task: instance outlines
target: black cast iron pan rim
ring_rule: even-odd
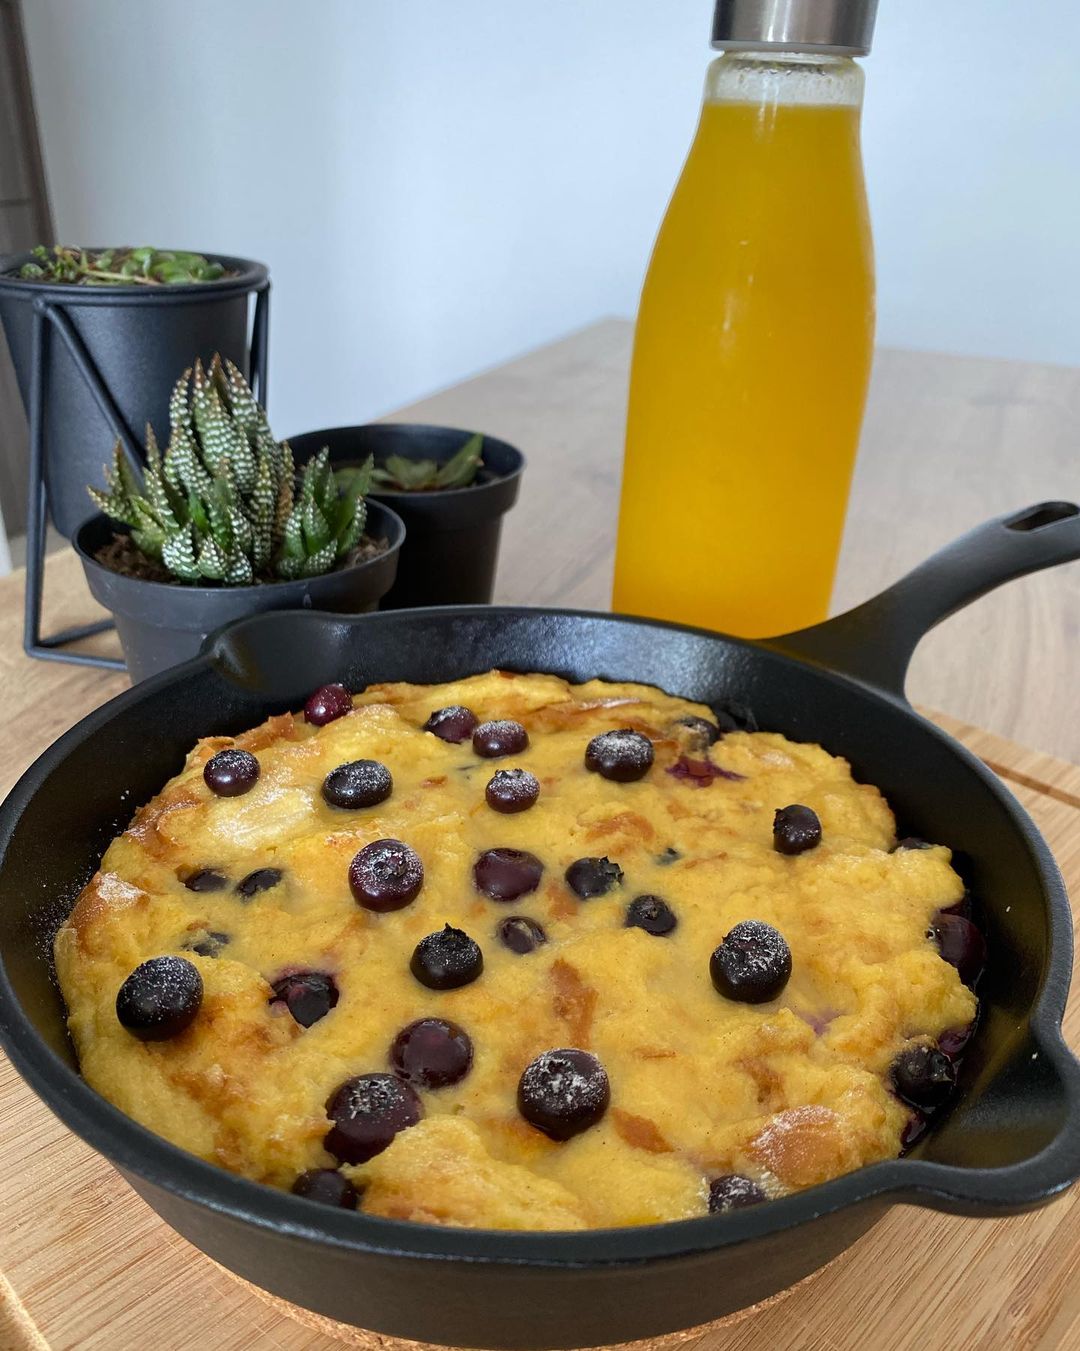
[[[232,274],[211,281],[149,285],[120,283],[97,286],[88,286],[17,277],[13,272],[25,263],[33,261],[33,251],[28,250],[0,255],[0,293],[11,299],[24,299],[31,303],[37,298],[66,305],[77,306],[186,303],[202,295],[218,299],[234,294],[263,289],[268,284],[269,272],[267,265],[257,261],[214,252],[201,254],[209,261],[220,263]],[[90,252],[100,252],[103,246],[83,246]],[[163,250],[174,252],[195,250]]]
[[[459,488],[441,488],[432,493],[419,493],[376,486],[370,490],[369,497],[387,501],[392,505],[398,501],[406,501],[433,496],[450,498],[487,491],[504,482],[520,477],[525,467],[525,454],[511,443],[499,437],[481,432],[484,442],[492,442],[515,457],[517,462],[512,469],[497,473],[482,482],[469,484]],[[342,425],[297,432],[283,439],[291,445],[302,437],[330,437],[344,433],[383,429],[408,433],[433,433],[460,436],[466,440],[478,433],[449,425],[387,420],[373,423]]]
[[[910,708],[901,695],[824,667],[811,630],[803,643],[789,636],[800,656],[784,650],[789,638],[761,645],[690,629],[713,641],[753,651],[769,648],[778,659],[813,668],[818,678],[908,715],[964,762],[1009,812],[1043,882],[1048,905],[1049,957],[1026,1024],[1033,1044],[1053,1065],[1072,1101],[1069,1120],[1050,1144],[1034,1157],[1002,1168],[967,1169],[910,1158],[879,1163],[764,1206],[726,1215],[637,1227],[576,1232],[520,1232],[443,1228],[330,1210],[229,1173],[186,1153],[138,1125],[100,1096],[41,1042],[19,1006],[4,974],[0,978],[0,1033],[17,1067],[61,1119],[118,1166],[166,1190],[234,1219],[353,1251],[429,1259],[544,1267],[593,1268],[670,1260],[786,1230],[845,1207],[884,1198],[972,1214],[1028,1209],[1069,1185],[1076,1171],[1080,1067],[1062,1041],[1060,1026],[1068,984],[1071,949],[1071,920],[1064,888],[1044,841],[1012,795],[976,757]],[[24,804],[71,749],[126,708],[215,665],[213,639],[203,655],[116,697],[59,739],[20,779],[0,814],[0,849],[5,848]],[[267,624],[410,625],[420,619],[466,618],[472,615],[511,620],[557,616],[597,620],[591,612],[535,607],[454,606],[349,617],[288,611],[252,617],[229,630]],[[689,627],[622,616],[602,616],[608,622],[683,632]],[[1009,572],[1031,571],[1039,562]]]

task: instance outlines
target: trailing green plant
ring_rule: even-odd
[[[467,487],[473,483],[482,464],[483,436],[477,432],[448,460],[440,465],[437,461],[428,459],[413,460],[399,455],[389,455],[383,464],[374,469],[374,481],[376,485],[400,491],[426,491]]]
[[[33,249],[34,261],[23,264],[17,275],[23,279],[86,285],[144,285],[151,286],[215,281],[227,274],[224,266],[195,253],[154,249],[147,246],[93,250],[57,245],[50,248],[40,245]]]
[[[107,516],[130,527],[132,541],[148,559],[160,562],[176,578],[185,582],[219,582],[229,586],[319,576],[339,566],[361,541],[367,516],[365,497],[372,482],[372,460],[352,472],[343,488],[329,465],[329,451],[325,447],[304,466],[298,481],[289,444],[275,441],[263,411],[237,366],[216,356],[205,371],[199,360],[179,378],[170,400],[170,442],[162,455],[151,427],[147,426],[146,467],[139,479],[116,442],[111,468],[105,470],[106,490],[88,489],[91,499]]]

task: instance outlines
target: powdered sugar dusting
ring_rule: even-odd
[[[101,899],[116,907],[127,907],[136,903],[145,893],[139,888],[125,881],[113,872],[100,873],[96,880],[96,889]]]
[[[546,1084],[548,1091],[556,1097],[564,1100],[568,1105],[579,1098],[590,1093],[592,1080],[579,1071],[556,1066],[548,1074]]]
[[[742,972],[763,976],[772,972],[779,966],[790,963],[790,954],[787,943],[779,932],[770,925],[762,921],[751,919],[736,924],[724,939],[723,946],[736,957],[738,969]]]
[[[352,1082],[344,1095],[342,1115],[354,1119],[371,1116],[382,1116],[397,1107],[401,1094],[394,1079],[389,1076],[372,1075]]]
[[[193,990],[197,990],[201,996],[202,981],[197,969],[187,959],[175,956],[163,956],[146,961],[140,968],[152,981],[161,1002],[169,1006],[189,998]]]
[[[602,1079],[597,1074],[587,1074],[566,1060],[560,1052],[547,1052],[535,1060],[526,1072],[526,1082],[541,1086],[545,1094],[566,1111],[584,1101],[598,1100],[602,1093]]]
[[[631,728],[625,728],[602,734],[604,748],[618,755],[639,763],[652,763],[652,749],[648,738]]]
[[[596,1124],[602,1118],[610,1099],[610,1086],[606,1072],[598,1059],[586,1051],[574,1048],[561,1048],[540,1053],[527,1067],[519,1080],[518,1103],[523,1116],[533,1125],[555,1139],[566,1140]]]
[[[758,1204],[767,1199],[765,1191],[752,1179],[742,1174],[732,1173],[714,1179],[710,1187],[709,1207],[710,1213],[721,1214]]]
[[[214,805],[208,813],[207,828],[212,838],[224,844],[250,849],[280,844],[294,832],[299,832],[309,825],[315,806],[315,794],[305,789],[275,785],[267,781],[241,799],[229,799]]]
[[[654,762],[654,748],[650,738],[632,728],[627,727],[598,734],[588,744],[585,755],[586,768],[616,782],[631,782],[644,776]]]
[[[499,736],[512,736],[519,731],[521,724],[515,721],[507,719],[488,720],[480,725],[487,733]]]
[[[776,1115],[765,1125],[752,1142],[754,1157],[772,1172],[783,1178],[791,1174],[793,1167],[802,1165],[803,1157],[813,1151],[813,1141],[818,1135],[832,1133],[840,1123],[837,1113],[828,1107],[817,1105],[805,1105],[786,1110]]]

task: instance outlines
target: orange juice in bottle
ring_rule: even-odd
[[[828,610],[871,365],[874,323],[873,257],[858,138],[864,75],[850,53],[867,51],[874,4],[859,0],[838,7],[815,0],[720,0],[714,42],[728,50],[709,67],[699,128],[657,239],[642,293],[634,344],[613,601],[615,610],[676,620],[750,637],[781,633],[820,621]]]

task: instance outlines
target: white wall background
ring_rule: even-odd
[[[23,0],[33,79],[56,223],[67,243],[143,242],[241,254],[269,261],[273,273],[271,409],[278,434],[369,418],[608,313],[632,315],[653,236],[694,128],[708,51],[711,0],[185,0]],[[878,252],[880,341],[893,345],[1080,363],[1080,9],[1078,0],[881,0],[874,54],[868,62],[865,149]]]

